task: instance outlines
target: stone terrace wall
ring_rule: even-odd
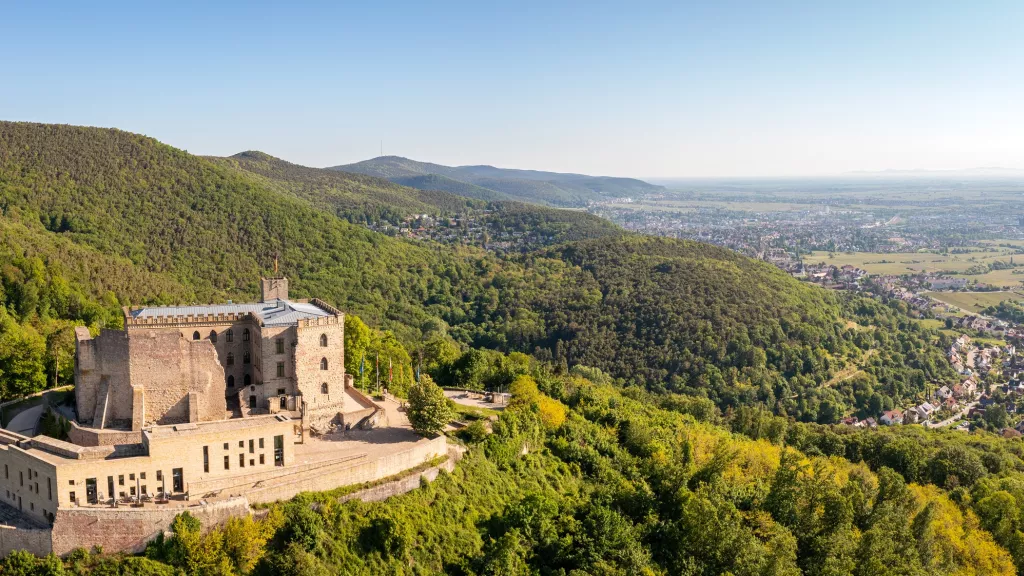
[[[0,556],[5,556],[16,550],[24,550],[39,556],[45,556],[51,552],[51,530],[43,528],[25,528],[0,525]]]
[[[249,502],[243,497],[185,508],[148,506],[144,508],[78,508],[58,509],[52,531],[52,551],[58,555],[64,555],[79,547],[90,548],[96,545],[102,546],[105,552],[142,552],[147,542],[169,529],[175,515],[186,510],[201,521],[204,530],[222,524],[230,518],[249,514]]]
[[[422,481],[433,482],[442,470],[451,473],[454,469],[457,461],[461,459],[464,449],[453,445],[448,448],[448,459],[436,466],[431,467],[417,474],[412,474],[396,480],[362,490],[343,496],[337,499],[341,502],[357,499],[366,502],[374,502],[384,500],[391,497],[407,493],[420,487]]]
[[[281,479],[273,484],[264,488],[255,488],[246,492],[248,498],[255,503],[267,503],[279,500],[287,500],[304,491],[324,491],[338,487],[364,483],[392,476],[437,457],[447,454],[447,439],[442,435],[430,440],[419,443],[407,450],[350,466],[339,467],[328,470],[321,469],[302,474],[297,474],[289,479]]]

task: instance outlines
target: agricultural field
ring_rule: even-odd
[[[979,313],[986,307],[996,305],[1003,300],[1024,300],[1024,295],[1018,292],[1006,291],[996,292],[926,292],[922,294],[968,312]]]
[[[977,247],[974,251],[964,254],[941,253],[928,251],[897,253],[856,252],[850,253],[818,251],[804,256],[803,261],[808,264],[823,262],[837,266],[852,265],[861,268],[874,275],[898,275],[931,272],[948,271],[952,273],[963,273],[978,265],[986,265],[996,261],[1009,262],[1012,257],[1024,259],[1019,253],[1015,255],[1013,250],[991,244]],[[1018,288],[1024,280],[1024,268],[1017,270],[1013,269],[995,270],[980,274],[963,274],[968,280],[1011,288]]]

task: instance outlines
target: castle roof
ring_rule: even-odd
[[[258,317],[265,326],[282,326],[297,325],[300,320],[315,318],[334,316],[335,312],[312,303],[275,299],[267,302],[253,303],[235,303],[212,305],[171,306],[157,307],[144,307],[127,312],[132,319],[167,317],[199,317],[211,315],[245,315],[251,313]]]

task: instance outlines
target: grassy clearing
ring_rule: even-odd
[[[945,303],[962,309],[966,311],[977,313],[982,311],[985,307],[996,305],[1000,302],[1006,300],[1022,300],[1021,295],[1015,292],[1007,291],[1001,291],[997,292],[925,292],[923,294]]]

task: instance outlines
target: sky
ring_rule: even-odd
[[[308,167],[335,166],[387,154],[452,165],[474,164],[635,177],[777,176],[834,174],[860,170],[1024,167],[1024,1],[855,1],[555,2],[131,2],[0,2],[0,119],[111,127],[141,133],[196,154],[225,155],[256,149]]]

